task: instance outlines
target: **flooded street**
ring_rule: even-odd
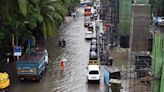
[[[79,0],[81,1],[73,0],[31,0],[24,1],[19,0],[15,3],[14,0],[1,0],[1,13],[0,22],[1,29],[0,36],[1,34],[0,51],[1,58],[0,67],[0,92],[147,92],[154,91],[156,89],[161,91],[164,82],[162,79],[163,74],[161,72],[164,68],[156,66],[162,66],[163,54],[162,49],[164,48],[163,43],[163,35],[164,31],[163,20],[163,13],[159,13],[164,9],[160,7],[164,3],[161,1],[153,0],[153,2],[138,0],[129,1],[125,0]]]
[[[51,84],[52,86],[51,92],[104,92],[104,90],[103,81],[101,80],[100,84],[88,84],[87,81],[87,66],[89,58],[89,55],[90,41],[85,40],[85,31],[88,29],[84,28],[84,18],[80,11],[79,14],[79,16],[74,20],[73,20],[71,24],[66,24],[67,28],[66,26],[61,32],[60,40],[64,38],[66,41],[66,48],[64,48],[62,49],[64,53],[55,60],[57,61],[53,63],[54,71],[56,72],[54,72],[52,77],[56,78],[55,79],[53,83]],[[58,62],[60,58],[65,58],[69,61],[65,62],[65,68],[64,72],[60,72],[59,64]],[[82,8],[78,10],[79,11],[83,10],[82,9]]]
[[[63,26],[61,32],[60,30],[59,38],[54,39],[49,42],[47,42],[46,46],[48,47],[49,57],[49,61],[50,61],[48,70],[47,71],[44,75],[39,83],[31,81],[24,81],[22,82],[18,80],[20,79],[12,79],[12,83],[10,87],[10,92],[105,92],[104,84],[102,76],[102,71],[101,74],[100,84],[96,83],[88,84],[87,79],[87,68],[89,57],[90,42],[89,40],[85,40],[85,32],[88,28],[84,28],[84,17],[82,13],[83,9],[84,8],[78,8],[78,15],[74,20],[70,19],[69,23],[67,23]],[[65,62],[65,68],[63,72],[60,71],[59,62],[60,58],[66,58],[68,62]],[[66,43],[66,47],[64,48],[60,48],[57,46],[58,42],[58,40],[63,40],[61,39],[65,39]],[[57,51],[52,50],[57,48]],[[103,68],[101,66],[101,72]],[[17,78],[15,74],[13,74],[16,78]]]

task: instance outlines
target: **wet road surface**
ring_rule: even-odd
[[[66,26],[61,32],[61,36],[60,39],[63,39],[63,37],[66,41],[66,46],[64,49],[63,47],[64,53],[55,60],[57,61],[53,63],[54,71],[53,77],[55,78],[54,82],[52,83],[52,87],[51,92],[104,92],[104,87],[103,82],[104,81],[100,80],[100,84],[88,84],[87,81],[87,70],[86,68],[88,63],[89,57],[89,55],[90,41],[85,40],[85,31],[88,29],[84,28],[84,18],[81,13],[71,24],[66,24],[67,28]],[[59,63],[58,62],[60,58],[65,58],[69,61],[65,62],[65,68],[64,72],[61,72],[59,67]],[[80,11],[82,11],[82,9],[77,10]]]
[[[72,20],[71,18],[68,18],[69,23],[66,23],[62,28],[59,38],[51,39],[51,40],[47,42],[46,47],[48,47],[48,50],[50,58],[50,62],[48,71],[45,74],[39,83],[31,81],[28,81],[20,82],[17,78],[15,74],[10,73],[10,75],[14,76],[14,78],[16,78],[11,80],[11,85],[9,89],[9,92],[106,92],[104,84],[102,74],[103,76],[103,66],[101,66],[101,75],[100,84],[88,84],[87,81],[87,70],[86,68],[88,63],[89,57],[89,53],[90,43],[91,42],[84,39],[85,31],[87,30],[84,26],[84,18],[82,14],[83,9],[79,7],[78,12],[79,10],[79,15],[76,19]],[[68,60],[65,64],[65,68],[64,72],[61,72],[59,66],[59,62],[60,58],[65,58]],[[64,38],[66,41],[66,47],[64,48],[60,48],[55,44],[59,43],[56,41]],[[159,30],[163,31],[164,27],[157,27],[157,30]],[[113,55],[119,57],[118,52],[119,54],[119,50],[117,53],[113,53]],[[117,63],[122,65],[123,61],[120,64],[120,60],[116,60],[119,61]],[[125,62],[126,60],[127,59],[123,60]],[[58,50],[55,50],[53,49],[57,49]]]
[[[70,22],[72,23],[66,23],[62,28],[61,32],[60,32],[58,40],[64,38],[66,41],[66,46],[65,48],[61,48],[56,52],[51,51],[52,48],[48,49],[49,52],[51,52],[50,54],[50,62],[48,71],[45,74],[39,83],[30,81],[27,81],[21,82],[17,79],[12,80],[12,83],[10,87],[10,92],[105,92],[104,87],[103,81],[102,74],[101,75],[100,83],[98,84],[92,83],[94,84],[88,84],[87,81],[87,66],[89,58],[89,55],[90,41],[85,40],[84,35],[85,37],[85,31],[88,29],[84,28],[84,18],[82,14],[83,8],[78,8],[78,17],[75,19]],[[66,58],[67,60],[67,62],[65,62],[65,68],[64,72],[61,72],[59,66],[59,62],[60,58]],[[58,47],[57,46],[53,46],[53,42],[55,44],[57,44],[56,40],[51,40],[51,44],[50,42],[47,42],[47,46],[53,47],[58,49]],[[51,54],[52,53],[57,53],[58,54],[53,57]],[[101,66],[101,70],[103,69]],[[57,59],[56,57],[57,55]]]

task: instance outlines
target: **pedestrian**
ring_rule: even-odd
[[[60,70],[63,71],[64,71],[64,65],[65,67],[64,61],[61,60],[60,63]]]
[[[60,69],[63,73],[65,66],[65,62],[68,60],[64,59],[61,59],[59,62]]]
[[[74,20],[75,19],[75,15],[76,16],[74,11],[73,16]]]
[[[73,18],[74,20],[76,16],[76,11],[74,10],[71,14],[71,15]]]
[[[7,60],[6,58],[7,64],[10,62],[10,53],[7,53]]]
[[[7,64],[8,64],[10,60],[9,61],[9,57],[7,57]]]
[[[61,46],[61,40],[59,40],[58,45],[59,46]]]

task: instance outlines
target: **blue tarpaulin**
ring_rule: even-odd
[[[110,75],[108,70],[104,68],[103,72],[104,76],[104,81],[105,85],[108,85],[108,83],[109,85]]]

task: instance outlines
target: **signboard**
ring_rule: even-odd
[[[14,49],[14,56],[21,56],[22,54],[22,47],[20,46],[15,46]]]

